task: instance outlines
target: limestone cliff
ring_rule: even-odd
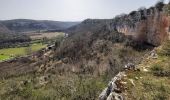
[[[168,34],[169,24],[169,18],[166,14],[164,10],[166,5],[157,6],[159,5],[155,6],[157,7],[152,7],[148,9],[142,9],[138,11],[134,11],[132,12],[128,15],[123,15],[114,19],[115,20],[113,25],[117,31],[123,33],[127,35],[132,35],[136,41],[148,43],[152,45],[156,46],[160,45],[162,41],[166,38]]]
[[[163,40],[167,37],[169,28],[169,17],[167,13],[168,11],[169,13],[169,7],[168,9],[169,4],[165,4],[161,2],[159,2],[153,7],[147,8],[149,9],[143,8],[142,8],[137,11],[132,11],[132,12],[128,14],[120,15],[112,19],[88,19],[84,21],[78,25],[73,27],[69,29],[68,33],[83,33],[94,32],[99,29],[106,26],[109,31],[117,31],[126,35],[130,35],[134,37],[134,40],[142,43],[146,43],[155,46],[159,46]]]

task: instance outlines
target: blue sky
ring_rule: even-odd
[[[141,7],[147,7],[147,8],[154,5],[157,1],[158,0],[0,0],[0,20],[12,19],[16,19],[20,18],[29,19],[48,20],[65,21],[81,21],[88,18],[101,18],[99,19],[106,18],[112,18],[117,15],[124,13],[128,13],[133,10],[136,10]]]

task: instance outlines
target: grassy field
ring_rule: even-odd
[[[38,44],[32,44],[30,47],[26,47],[12,48],[0,49],[0,61],[9,59],[13,57],[19,56],[23,56],[27,54],[27,49],[29,48],[30,50],[30,52],[34,52],[39,50],[45,47],[46,47],[46,45],[41,43],[36,43]]]
[[[11,58],[10,56],[6,55],[0,55],[0,61],[5,60]]]
[[[61,35],[62,36],[64,36],[64,33],[60,32],[49,32],[45,33],[31,33],[27,35],[30,36],[31,39],[34,40],[46,38],[48,39],[52,39],[57,37]]]
[[[45,45],[47,44],[51,44],[51,42],[54,43],[52,42],[56,42],[51,40],[56,40],[58,36],[59,37],[63,37],[64,35],[64,33],[60,32],[48,32],[46,33],[32,33],[28,34],[32,40],[31,44],[30,42],[31,46],[29,47],[24,47],[10,48],[0,49],[0,61],[11,59],[11,58],[19,56],[23,56],[29,53],[34,52],[43,48],[47,46]],[[45,42],[46,44],[42,44],[42,42],[44,43],[45,40],[42,39],[46,38],[46,42]]]

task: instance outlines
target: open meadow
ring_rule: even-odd
[[[24,47],[14,48],[10,48],[0,49],[0,61],[6,60],[10,59],[14,57],[27,55],[29,53],[34,52],[46,47],[46,44],[38,43],[34,43],[36,44],[32,44],[28,47]]]
[[[62,32],[47,32],[43,33],[30,33],[29,32],[28,37],[29,35],[32,40],[43,39],[44,38],[51,39],[55,38],[59,36],[64,36],[64,33]]]
[[[50,44],[54,42],[56,42],[52,40],[56,40],[58,36],[59,37],[63,37],[64,35],[64,33],[60,32],[47,32],[45,33],[29,33],[28,35],[32,40],[30,44],[30,46],[26,47],[20,47],[8,48],[0,49],[0,62],[2,61],[12,59],[10,58],[15,58],[15,57],[27,55],[39,50],[46,47],[49,42]]]

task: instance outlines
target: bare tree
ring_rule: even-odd
[[[155,6],[159,11],[162,11],[164,6],[164,1],[166,0],[158,0],[158,1]]]

